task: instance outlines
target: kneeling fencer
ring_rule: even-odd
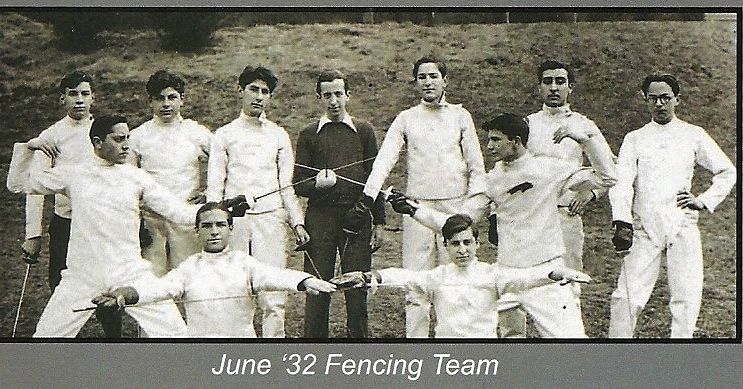
[[[628,338],[633,336],[638,315],[649,299],[659,274],[661,259],[666,263],[670,294],[671,338],[692,338],[701,306],[703,282],[702,246],[697,221],[701,210],[712,212],[728,194],[736,182],[736,170],[731,161],[704,129],[678,119],[675,115],[675,108],[679,103],[679,83],[672,75],[653,74],[646,77],[641,87],[653,120],[639,129],[628,133],[621,146],[618,158],[619,181],[609,192],[615,229],[613,242],[617,251],[633,250],[624,258],[616,288],[612,294],[609,338]],[[698,164],[713,173],[712,185],[700,195],[694,196],[690,191],[694,167]]]
[[[141,257],[139,240],[140,204],[174,222],[184,224],[191,223],[198,207],[178,200],[144,171],[124,163],[128,153],[129,128],[123,116],[102,116],[95,119],[91,125],[90,136],[95,155],[86,162],[75,165],[62,165],[41,171],[37,174],[30,174],[29,169],[33,153],[23,144],[16,144],[8,176],[7,187],[13,192],[24,192],[32,194],[46,194],[61,193],[69,198],[74,214],[72,219],[66,270],[62,271],[61,282],[54,291],[42,314],[36,329],[34,337],[74,337],[90,317],[91,311],[73,312],[73,308],[87,304],[91,298],[114,287],[131,283],[148,283],[156,280],[150,263]],[[165,304],[134,308],[128,311],[150,337],[173,337],[186,336],[186,327],[176,306],[170,301]]]
[[[447,219],[441,230],[450,262],[430,270],[417,271],[397,268],[390,268],[365,272],[347,273],[330,281],[337,282],[339,287],[364,287],[369,285],[390,286],[402,286],[413,289],[428,296],[432,302],[437,319],[435,329],[434,338],[497,338],[498,313],[496,304],[500,294],[522,291],[559,281],[561,285],[573,282],[590,283],[590,277],[578,271],[550,262],[527,268],[521,269],[481,262],[476,258],[476,251],[479,246],[477,229],[468,215],[456,214]]]
[[[496,161],[495,167],[486,175],[486,193],[469,197],[462,210],[475,218],[487,215],[491,207],[495,210],[497,234],[500,243],[496,262],[501,269],[510,271],[564,266],[563,256],[565,249],[561,233],[557,203],[559,194],[565,187],[575,190],[609,187],[614,184],[616,175],[611,153],[590,126],[562,127],[553,134],[555,143],[569,137],[581,144],[594,163],[595,171],[572,166],[564,161],[548,157],[535,157],[526,149],[529,133],[529,126],[521,117],[511,114],[502,114],[482,126],[489,136],[488,149]],[[498,312],[519,307],[529,314],[542,337],[573,338],[585,337],[578,295],[574,289],[554,284],[518,291],[504,290],[498,302]],[[448,215],[407,199],[405,195],[398,193],[390,197],[394,210],[407,214],[430,228],[440,229]]]
[[[186,314],[188,337],[256,337],[253,321],[255,305],[253,294],[263,290],[306,291],[311,294],[328,293],[335,291],[335,285],[304,272],[288,269],[280,269],[260,262],[244,252],[230,250],[227,246],[233,227],[233,218],[225,204],[210,202],[199,208],[196,217],[196,229],[203,251],[193,255],[162,277],[151,283],[123,286],[94,298],[91,302],[106,307],[121,307],[123,302],[127,304],[138,303],[142,306],[157,306],[156,301],[180,297],[183,302]]]

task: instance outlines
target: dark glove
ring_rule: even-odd
[[[497,218],[496,214],[491,214],[493,215],[488,216],[489,225],[488,234],[488,241],[495,246],[498,246],[498,237],[497,222]]]
[[[408,201],[409,199],[401,192],[395,189],[393,189],[387,200],[390,202],[395,212],[412,216],[414,215],[417,209],[409,204]]]
[[[365,287],[368,284],[365,280],[365,275],[360,271],[353,271],[355,272],[344,273],[338,276],[332,278],[328,281],[333,284],[337,287],[337,290],[341,290],[356,289]]]
[[[354,204],[346,213],[344,216],[343,231],[349,234],[357,235],[364,226],[366,220],[375,201],[370,197],[364,194],[362,194],[358,200]]]
[[[139,231],[140,249],[143,249],[149,246],[153,243],[153,238],[151,233],[147,228],[143,219],[142,221],[141,219]]]
[[[614,234],[612,241],[615,251],[619,252],[626,251],[630,249],[632,245],[633,235],[633,228],[632,224],[622,221],[617,220],[612,222],[615,229]]]
[[[236,217],[243,217],[248,209],[252,208],[251,207],[245,195],[239,195],[229,199],[224,200],[220,203],[230,211],[231,216]]]
[[[139,295],[135,288],[129,286],[127,287],[122,287],[102,294],[93,298],[91,302],[97,305],[99,309],[112,309],[123,310],[128,305],[136,304],[139,300]]]

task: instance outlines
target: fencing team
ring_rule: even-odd
[[[213,132],[180,114],[186,96],[184,80],[169,71],[157,71],[146,84],[153,118],[130,132],[125,117],[90,115],[95,92],[92,77],[78,70],[60,81],[60,101],[67,115],[35,138],[15,145],[7,183],[10,191],[27,193],[24,259],[30,263],[39,261],[43,194],[55,194],[55,211],[49,227],[50,247],[49,282],[53,292],[33,335],[41,337],[75,336],[94,310],[108,337],[120,337],[122,306],[150,337],[253,337],[254,296],[261,310],[263,337],[284,337],[284,312],[288,291],[306,291],[304,337],[327,338],[331,291],[345,290],[348,337],[368,338],[367,289],[382,286],[405,287],[406,337],[524,337],[528,314],[541,337],[585,338],[578,283],[591,281],[583,272],[583,227],[580,214],[608,191],[614,228],[613,245],[618,252],[628,252],[611,299],[610,337],[633,337],[638,316],[651,295],[663,258],[668,271],[672,337],[692,338],[700,308],[703,281],[702,250],[697,221],[699,212],[712,212],[736,184],[735,166],[703,129],[676,118],[680,84],[671,74],[651,74],[640,84],[652,121],[627,134],[616,158],[594,122],[571,109],[568,100],[576,81],[571,67],[548,59],[535,72],[543,109],[525,118],[505,112],[482,124],[495,165],[486,173],[475,125],[468,110],[446,100],[447,66],[440,58],[425,55],[413,64],[413,73],[421,103],[397,114],[378,150],[373,126],[346,111],[351,94],[347,77],[337,70],[322,71],[315,88],[324,113],[300,132],[295,157],[287,131],[267,118],[265,112],[279,80],[268,68],[247,66],[238,78],[242,105],[238,118]],[[371,255],[384,239],[385,199],[403,216],[402,269],[371,269]],[[474,223],[489,219],[488,240],[498,248],[495,264],[476,260],[479,233]],[[407,156],[406,193],[381,189],[403,151]],[[304,255],[304,272],[286,269],[287,224]],[[696,164],[712,172],[712,185],[696,196],[690,189]],[[309,198],[306,216],[296,195]],[[175,303],[184,304],[185,323]]]

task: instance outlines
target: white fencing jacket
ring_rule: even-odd
[[[289,137],[285,130],[262,115],[258,119],[259,126],[253,125],[253,119],[241,111],[239,118],[216,130],[209,155],[207,186],[207,201],[219,201],[239,195],[259,196],[280,188],[285,188],[278,192],[258,200],[254,208],[247,211],[248,214],[263,213],[285,208],[292,227],[305,222],[299,201],[291,185],[294,166],[294,155]]]
[[[150,173],[156,181],[167,188],[178,198],[184,201],[198,193],[200,186],[200,166],[201,160],[205,162],[209,152],[211,137],[211,132],[205,127],[192,120],[183,118],[179,115],[172,123],[166,123],[156,117],[144,123],[130,132],[130,151],[137,158],[138,166]]]
[[[29,175],[29,166],[33,153],[27,150],[25,143],[15,144],[7,184],[10,191],[37,194],[63,193],[70,199],[72,210],[72,219],[67,261],[69,271],[79,272],[107,285],[116,285],[115,281],[129,272],[152,266],[149,262],[141,258],[139,237],[140,205],[178,224],[193,224],[198,205],[189,205],[177,199],[143,170],[127,164],[113,164],[96,156],[81,164],[61,166],[45,170],[33,175]]]
[[[495,265],[474,260],[467,267],[461,268],[452,263],[441,265],[431,270],[415,271],[405,269],[393,268],[378,270],[382,278],[381,286],[402,286],[425,293],[431,298],[436,314],[435,338],[490,338],[497,337],[496,331],[498,318],[496,302],[501,294],[520,291],[552,283],[548,276],[550,272],[540,268],[538,272],[533,269],[522,269],[503,271]]]
[[[40,133],[38,137],[51,142],[56,146],[60,153],[53,160],[40,151],[35,152],[32,169],[39,171],[54,166],[73,165],[85,161],[93,156],[93,147],[89,135],[90,128],[93,120],[92,116],[79,120],[72,119],[70,116],[66,116]],[[44,197],[40,195],[26,195],[26,239],[40,236],[42,232],[42,226]],[[62,194],[55,194],[54,213],[59,216],[70,219],[71,215],[71,206],[68,198]]]
[[[487,189],[485,193],[469,198],[462,212],[468,214],[475,220],[487,215],[494,209],[496,214],[499,239],[497,262],[506,266],[524,268],[546,262],[563,255],[565,250],[557,205],[558,197],[565,187],[572,190],[606,188],[615,184],[617,173],[611,155],[603,145],[602,141],[594,136],[584,143],[584,149],[596,163],[594,170],[576,167],[562,160],[548,157],[534,157],[528,150],[523,156],[507,163],[500,160],[487,175]],[[435,231],[440,231],[448,215],[422,206],[415,214],[414,218]]]
[[[698,164],[713,173],[712,185],[697,197],[711,213],[727,195],[736,182],[736,168],[713,139],[700,127],[675,118],[664,126],[652,121],[639,129],[628,133],[625,137],[620,149],[617,162],[619,173],[618,183],[609,191],[613,219],[633,223],[634,227],[644,229],[652,240],[659,243],[676,234],[680,228],[689,220],[696,224],[697,211],[676,207],[676,196],[679,191],[690,191],[694,168]]]
[[[298,286],[303,280],[312,277],[310,274],[289,269],[281,269],[261,263],[246,253],[227,249],[218,253],[203,252],[192,255],[177,267],[152,284],[136,286],[142,303],[177,297],[183,298],[189,337],[256,337],[253,322],[255,305],[253,296],[256,292],[266,290],[297,291]]]
[[[450,199],[483,192],[485,188],[485,171],[482,153],[470,113],[460,105],[451,104],[444,102],[434,104],[421,101],[420,104],[399,113],[389,128],[383,141],[364,189],[364,193],[372,198],[376,198],[385,181],[398,159],[403,146],[407,146],[407,184],[406,193],[413,198],[431,200]]]

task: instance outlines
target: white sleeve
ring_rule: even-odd
[[[373,164],[372,170],[367,179],[363,192],[365,194],[373,199],[376,199],[384,183],[399,157],[400,152],[405,143],[404,128],[405,130],[405,122],[403,115],[399,114],[392,123],[387,132]]]
[[[294,155],[290,140],[284,129],[280,129],[280,134],[278,154],[277,159],[278,181],[279,187],[283,188],[280,192],[284,207],[287,212],[289,220],[291,226],[294,227],[300,224],[304,224],[304,219],[300,204],[292,185],[291,187],[294,168]]]
[[[495,265],[491,265],[493,268],[493,275],[496,287],[501,295],[510,292],[518,292],[527,290],[536,287],[552,284],[554,281],[548,277],[550,271],[540,266],[528,268],[510,268],[506,271],[496,268]]]
[[[220,136],[217,134],[211,137],[211,142],[209,154],[207,173],[207,186],[206,193],[207,201],[214,202],[218,202],[223,200],[226,179],[227,177],[227,165],[228,159],[225,147]]]
[[[708,170],[713,173],[712,184],[708,189],[697,197],[711,213],[718,206],[731,190],[736,181],[736,169],[730,160],[711,137],[702,129],[696,152],[696,162]]]
[[[42,236],[43,229],[42,224],[44,203],[45,199],[43,195],[26,195],[25,214],[26,218],[25,231],[25,238],[28,239]]]
[[[195,217],[197,210],[202,206],[198,204],[191,205],[177,198],[163,186],[159,184],[147,173],[138,169],[135,172],[139,174],[142,190],[142,198],[144,206],[176,224],[191,225],[195,224]]]
[[[462,119],[461,127],[462,125],[462,135],[461,145],[463,157],[469,173],[468,194],[473,195],[485,192],[486,188],[485,170],[482,152],[476,132],[476,128],[469,112],[463,109]]]
[[[633,222],[632,211],[632,205],[634,197],[634,184],[637,174],[637,163],[638,157],[635,148],[634,137],[628,134],[621,145],[617,161],[618,179],[616,185],[609,189],[609,198],[612,210],[612,220],[617,220],[626,222],[631,224]]]
[[[43,195],[27,195],[26,200],[25,213],[26,217],[25,234],[26,239],[42,236],[43,229],[42,225],[44,204],[45,200]],[[51,168],[53,160],[40,151],[34,152],[30,168],[30,174],[32,175]]]
[[[444,281],[440,278],[440,267],[434,269],[418,271],[398,268],[389,268],[378,270],[382,280],[380,285],[389,286],[404,287],[408,289],[416,290],[423,293],[428,294]]]
[[[297,291],[300,283],[307,278],[314,278],[311,274],[287,268],[279,268],[264,264],[246,254],[241,254],[244,255],[245,268],[252,286],[253,292],[264,290],[293,291]]]
[[[489,215],[491,211],[491,200],[483,193],[479,193],[467,198],[464,203],[461,212],[469,216],[476,222]],[[421,206],[416,211],[413,217],[415,220],[437,233],[441,233],[441,230],[446,221],[452,214],[445,213],[431,208]]]
[[[148,278],[147,282],[137,283],[132,285],[137,291],[139,295],[139,303],[146,303],[172,298],[178,298],[183,294],[190,269],[190,261],[185,261],[180,265],[163,276],[153,280]]]

